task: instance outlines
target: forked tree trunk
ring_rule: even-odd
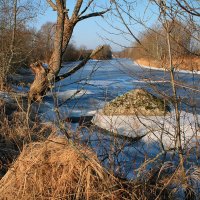
[[[55,0],[56,3],[52,2],[52,0],[46,0],[54,10],[57,11],[57,16],[56,29],[54,41],[54,50],[48,64],[48,68],[49,69],[45,70],[41,63],[35,63],[30,66],[32,70],[35,74],[35,78],[30,88],[28,96],[29,102],[34,101],[41,101],[42,97],[51,87],[56,80],[62,79],[58,77],[59,72],[61,68],[62,56],[66,49],[68,45],[72,35],[75,26],[78,22],[88,18],[97,16],[101,16],[110,9],[100,12],[96,12],[84,15],[83,15],[88,9],[91,5],[93,1],[89,1],[85,8],[80,12],[81,7],[83,3],[83,0],[77,0],[71,18],[69,18],[65,0]],[[72,70],[70,72],[66,72],[62,78],[67,77],[81,68],[90,58],[92,56],[96,53],[102,49],[99,48],[93,52],[92,52],[91,56],[89,56],[85,59],[77,66]]]

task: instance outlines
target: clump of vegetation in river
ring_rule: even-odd
[[[137,89],[128,92],[118,97],[107,104],[103,109],[103,113],[106,115],[136,115],[152,116],[157,115],[155,116],[163,115],[167,114],[170,110],[170,107],[167,102],[160,98],[159,98],[143,89]]]
[[[107,60],[112,59],[112,54],[111,47],[108,45],[103,45],[103,49],[99,52],[93,56],[93,59],[102,60]]]

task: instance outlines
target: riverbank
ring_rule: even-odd
[[[173,65],[177,71],[184,72],[196,72],[200,73],[200,58],[196,57],[182,57],[178,58],[174,58],[173,61]],[[158,69],[165,70],[169,69],[169,63],[163,60],[158,60],[146,58],[141,58],[134,60],[134,63],[138,64],[139,66],[146,67],[153,69]]]

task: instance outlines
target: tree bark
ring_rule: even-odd
[[[49,62],[49,71],[47,77],[50,83],[52,82],[55,77],[59,73],[60,65],[61,67],[62,53],[63,36],[64,34],[64,23],[65,17],[63,12],[63,8],[61,5],[61,8],[57,12],[57,16],[56,31],[54,41],[54,50]]]
[[[36,62],[36,63],[30,65],[30,66],[32,70],[35,75],[35,79],[30,88],[30,91],[28,95],[28,99],[30,100],[37,101],[41,101],[42,97],[45,93],[48,85],[47,76],[46,70],[44,68],[41,63]]]

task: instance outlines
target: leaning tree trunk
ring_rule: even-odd
[[[49,90],[54,82],[55,82],[56,78],[57,77],[61,67],[62,56],[69,42],[73,32],[74,27],[73,23],[66,20],[64,20],[64,15],[58,15],[56,27],[55,39],[54,44],[54,50],[48,64],[48,68],[49,69],[45,70],[41,62],[33,64],[30,66],[35,75],[35,79],[30,88],[29,95],[29,100],[32,101],[40,101],[45,93],[45,92]],[[65,27],[64,26],[65,23]]]
[[[48,89],[59,72],[60,67],[61,63],[62,51],[63,35],[64,29],[64,19],[65,19],[62,5],[61,7],[60,5],[59,10],[57,13],[57,19],[55,36],[54,43],[54,50],[50,59],[48,71],[46,71],[42,65],[42,63],[37,64],[33,64],[30,66],[32,70],[35,74],[35,78],[30,88],[29,97],[29,101],[33,100],[36,101],[41,100],[42,96]]]

